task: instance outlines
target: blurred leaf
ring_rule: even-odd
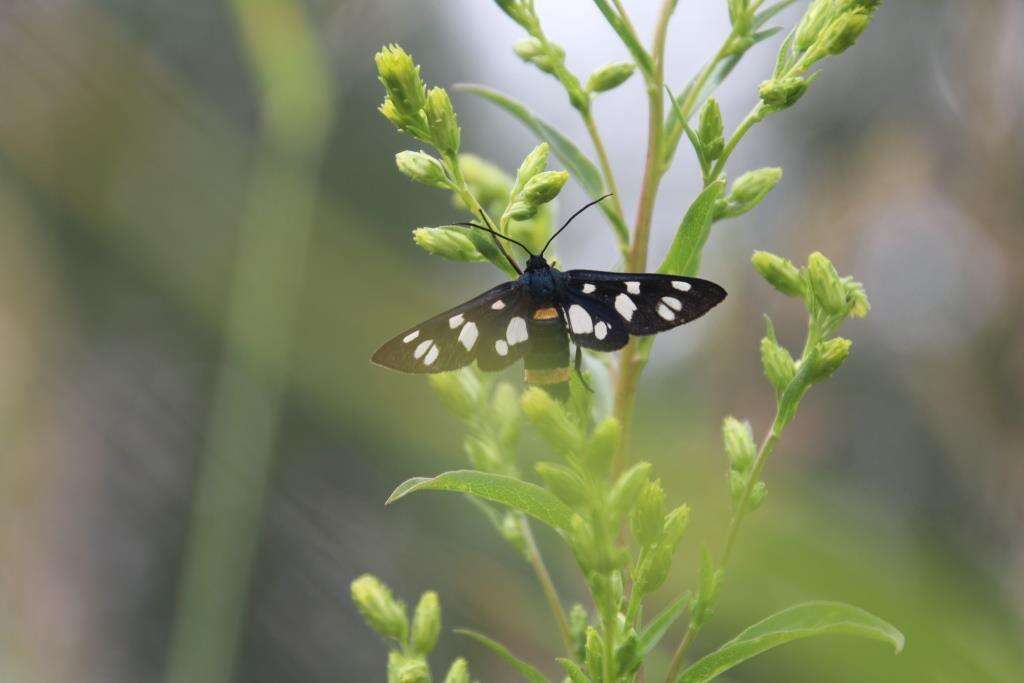
[[[800,604],[781,611],[744,630],[735,638],[698,661],[682,673],[676,683],[700,683],[711,680],[729,669],[770,649],[797,639],[820,635],[839,634],[855,635],[891,643],[898,654],[902,649],[905,643],[903,634],[889,623],[861,609],[843,603],[819,601]]]
[[[550,683],[546,677],[534,667],[513,655],[506,647],[482,634],[471,630],[463,629],[455,629],[455,633],[466,636],[475,640],[502,658],[532,683]]]
[[[385,503],[390,504],[413,492],[425,490],[436,490],[466,493],[488,500],[504,504],[532,516],[558,530],[569,531],[573,512],[553,494],[537,485],[506,476],[471,470],[458,470],[444,473],[432,478],[417,477],[409,479],[398,486]]]
[[[596,199],[606,193],[603,179],[599,170],[575,145],[570,139],[536,116],[523,104],[489,87],[475,84],[457,84],[454,89],[480,96],[497,105],[519,120],[539,138],[549,144],[551,149],[572,175],[592,198]],[[598,205],[608,218],[620,240],[628,240],[628,228],[612,208],[602,203]]]
[[[578,665],[569,659],[560,657],[556,660],[565,670],[571,683],[589,683],[591,679],[588,677]]]
[[[715,202],[724,194],[725,182],[720,180],[711,184],[701,192],[688,209],[666,256],[657,272],[677,275],[690,276],[695,275],[700,265],[701,253],[709,234],[715,210]]]
[[[641,659],[656,647],[669,628],[684,613],[692,598],[692,593],[687,591],[670,604],[660,613],[644,628],[639,637],[638,651]]]
[[[758,12],[754,16],[752,24],[753,28],[759,28],[784,9],[795,2],[797,0],[782,0],[772,6]]]

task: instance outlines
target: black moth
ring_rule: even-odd
[[[374,363],[406,373],[436,373],[455,370],[476,361],[481,371],[498,371],[523,358],[526,382],[543,387],[562,401],[568,396],[570,338],[576,346],[575,368],[579,372],[582,348],[607,352],[621,349],[632,335],[649,335],[663,332],[700,317],[724,299],[727,293],[719,285],[702,279],[660,274],[574,270],[561,272],[546,262],[542,255],[553,239],[578,215],[595,201],[573,214],[536,255],[519,242],[474,223],[463,223],[519,245],[530,255],[524,272],[511,258],[507,259],[521,277],[497,286],[467,302],[400,333],[380,347],[371,358]]]

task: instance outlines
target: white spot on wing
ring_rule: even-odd
[[[683,281],[676,280],[672,282],[672,287],[680,291],[686,292],[691,290],[691,284]]]
[[[467,351],[471,350],[478,337],[478,330],[476,324],[472,322],[468,322],[463,328],[458,337],[459,342],[465,347]]]
[[[405,343],[409,343],[416,339],[419,336],[420,332],[418,329],[404,336],[403,341]]]
[[[594,328],[592,318],[583,307],[577,304],[572,304],[569,308],[568,313],[572,330],[574,334],[590,334]]]
[[[657,310],[658,315],[667,321],[671,321],[675,319],[675,314],[669,307],[662,303],[659,303]]]
[[[501,310],[505,308],[504,301],[500,299],[491,304],[491,309],[496,310]]]
[[[616,310],[626,321],[630,321],[634,312],[636,309],[636,305],[629,296],[621,292],[616,298],[614,304]]]
[[[636,281],[627,281],[625,283],[627,288],[627,292],[635,295],[640,293],[640,282]]]
[[[461,313],[456,315],[449,318],[449,325],[451,329],[455,329],[462,325],[464,321],[464,317]]]
[[[528,337],[527,327],[525,319],[517,316],[512,318],[509,323],[506,330],[506,338],[509,346],[512,346],[519,342],[526,341]]]
[[[424,364],[428,366],[432,364],[437,358],[439,354],[439,349],[437,345],[432,345],[430,349],[426,355],[424,359]]]
[[[497,340],[495,343],[495,349],[497,353],[501,356],[506,356],[508,353],[508,344],[503,340]]]
[[[660,299],[664,304],[676,311],[680,311],[682,307],[682,302],[678,299],[674,297],[670,296],[664,296]]]
[[[596,290],[596,286],[591,283],[584,283],[582,290],[583,293],[588,294],[592,293]]]
[[[594,327],[594,333],[595,337],[599,340],[603,340],[607,335],[608,331],[608,327],[605,322],[599,321]]]
[[[418,345],[414,351],[414,359],[420,359],[427,351],[433,344],[433,341],[428,339],[429,340],[425,340]]]

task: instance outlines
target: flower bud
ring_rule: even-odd
[[[392,44],[383,47],[375,56],[379,79],[384,86],[396,112],[406,119],[418,117],[420,111],[424,106],[426,98],[426,88],[420,76],[420,68],[414,64],[412,57],[399,46]]]
[[[581,604],[577,603],[573,605],[568,617],[570,634],[573,645],[573,657],[578,661],[583,661],[585,656],[586,631],[589,625],[589,618],[586,610]]]
[[[414,612],[411,630],[410,645],[413,651],[421,655],[426,655],[432,651],[437,643],[441,627],[441,615],[439,599],[435,591],[426,591],[422,595]]]
[[[734,417],[730,416],[723,420],[722,432],[725,450],[732,468],[740,472],[747,471],[756,458],[756,447],[749,422],[742,422]]]
[[[513,46],[513,50],[523,61],[534,64],[538,68],[546,73],[553,73],[557,65],[564,60],[564,48],[554,43],[548,43],[550,50],[546,49],[542,42],[534,38],[526,38],[516,42]]]
[[[634,72],[636,66],[631,62],[613,62],[597,69],[589,76],[585,88],[586,92],[604,92],[616,88],[630,78]]]
[[[594,430],[583,454],[583,463],[595,477],[603,478],[608,475],[615,452],[619,445],[621,438],[621,425],[615,417],[608,417],[599,424]]]
[[[849,312],[850,306],[846,298],[846,288],[830,260],[819,252],[813,252],[808,259],[808,267],[809,279],[814,296],[823,309],[831,315],[844,316]]]
[[[638,573],[636,587],[644,596],[658,589],[667,579],[675,549],[673,545],[666,543],[660,543],[652,548],[642,564]]]
[[[583,435],[579,427],[569,417],[563,405],[554,399],[545,391],[538,387],[531,387],[520,397],[523,410],[544,439],[552,446],[564,452],[578,452],[582,447]]]
[[[458,371],[435,374],[428,377],[431,386],[441,399],[447,410],[462,419],[468,419],[477,413],[482,397],[482,388],[479,378],[470,370],[464,369]]]
[[[778,79],[773,79],[762,82],[758,88],[759,95],[764,103],[773,110],[783,109],[791,106],[796,103],[809,87],[814,77],[807,79],[797,76]]]
[[[513,191],[517,195],[521,193],[527,182],[539,173],[545,170],[547,166],[549,155],[549,147],[548,143],[544,142],[535,147],[523,160],[517,172],[516,180]]]
[[[837,337],[818,344],[816,354],[809,378],[812,383],[820,382],[832,375],[843,363],[849,355],[851,345],[851,341],[845,338]]]
[[[631,527],[634,538],[642,546],[654,545],[661,537],[665,520],[665,495],[659,479],[646,484],[641,490],[631,517]]]
[[[673,548],[676,548],[689,524],[690,514],[690,509],[688,505],[682,504],[668,513],[665,518],[664,527],[664,537],[663,542]]]
[[[804,291],[800,273],[796,266],[789,260],[764,251],[755,251],[751,260],[754,267],[762,276],[767,281],[780,292],[788,296],[802,296]]]
[[[428,93],[424,110],[429,128],[436,148],[444,154],[450,157],[457,155],[460,144],[460,129],[448,93],[442,88],[436,87],[431,89]]]
[[[407,150],[397,154],[395,158],[399,171],[413,180],[428,185],[444,189],[449,189],[450,185],[443,167],[439,161],[427,153]]]
[[[383,103],[378,107],[378,111],[390,121],[399,129],[404,129],[407,120],[397,109],[392,101],[389,97],[385,97]]]
[[[781,180],[783,173],[782,169],[777,167],[766,167],[744,173],[735,180],[732,186],[730,199],[740,205],[751,208],[762,200]]]
[[[565,466],[546,462],[537,462],[534,468],[544,481],[548,489],[564,502],[571,507],[578,507],[587,502],[590,496],[585,482],[577,473]]]
[[[538,206],[549,202],[557,196],[569,178],[568,173],[564,171],[542,171],[531,178],[527,181],[520,196],[526,202],[534,206]]]
[[[350,587],[352,599],[369,626],[382,636],[389,637],[401,642],[405,641],[408,630],[408,622],[404,604],[400,601],[395,600],[387,586],[370,574],[364,574],[353,581]]]
[[[603,672],[603,641],[597,630],[592,627],[588,627],[586,636],[585,653],[585,659],[588,672],[592,681],[598,681],[602,680]]]
[[[867,298],[863,285],[859,282],[853,281],[851,277],[841,278],[846,291],[846,300],[851,306],[848,316],[852,318],[861,318],[865,317],[870,309],[870,304]]]
[[[517,221],[525,221],[537,215],[538,211],[538,207],[526,201],[517,201],[510,204],[505,213],[510,219]]]
[[[766,496],[767,491],[765,482],[759,481],[754,486],[751,491],[751,494],[748,503],[748,509],[751,511],[757,510],[763,502]]]
[[[472,240],[463,229],[445,226],[433,228],[418,228],[413,231],[413,239],[415,243],[429,253],[454,261],[469,262],[479,262],[485,260],[483,255],[479,251]]]
[[[595,570],[600,563],[600,554],[591,525],[579,515],[575,514],[570,521],[570,528],[568,537],[570,546],[578,563],[585,574]]]
[[[609,505],[615,517],[619,518],[632,509],[641,489],[648,480],[651,469],[651,464],[647,462],[639,462],[622,474],[614,484],[609,494]]]
[[[761,341],[760,351],[763,370],[766,377],[778,394],[782,393],[793,379],[796,373],[795,361],[787,350],[776,342],[773,337],[765,336]]]
[[[747,474],[741,472],[734,469],[730,469],[728,477],[732,507],[733,511],[735,512],[746,489],[747,483]]]
[[[698,136],[704,156],[709,161],[714,161],[720,157],[724,148],[724,126],[722,116],[717,101],[713,98],[709,97],[700,111],[698,129]]]
[[[871,15],[868,10],[856,9],[842,14],[831,22],[821,35],[821,41],[824,49],[828,54],[837,55],[852,46],[871,22]]]
[[[387,677],[389,683],[430,683],[431,678],[428,666],[421,658],[408,656],[396,651],[389,652]]]
[[[470,677],[466,660],[460,657],[455,660],[450,667],[444,680],[444,683],[470,683]]]
[[[797,27],[794,42],[794,47],[801,52],[808,50],[816,41],[823,28],[828,24],[835,14],[834,0],[813,0]]]

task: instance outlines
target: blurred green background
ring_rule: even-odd
[[[491,265],[452,266],[414,248],[408,230],[449,221],[457,214],[443,193],[409,183],[393,169],[393,153],[414,146],[374,111],[382,96],[370,57],[384,42],[399,42],[417,58],[429,83],[483,82],[513,93],[588,149],[584,130],[554,81],[521,64],[509,47],[520,33],[491,3],[480,0],[235,0],[8,0],[0,7],[0,681],[128,682],[169,680],[382,681],[386,650],[350,606],[347,582],[364,571],[376,573],[409,601],[431,586],[441,593],[446,625],[482,630],[553,673],[558,637],[528,568],[459,496],[423,495],[386,510],[381,503],[399,480],[462,466],[460,426],[442,410],[424,381],[372,367],[367,357],[388,336],[499,281]],[[866,284],[872,315],[845,328],[855,352],[836,378],[811,392],[768,469],[768,503],[746,525],[718,614],[694,648],[703,651],[777,609],[804,599],[847,600],[890,620],[905,632],[909,646],[898,658],[879,644],[834,638],[787,646],[730,672],[730,681],[1024,681],[1024,418],[1024,268],[1024,142],[1024,4],[1010,0],[891,0],[855,48],[834,61],[800,106],[757,127],[730,162],[730,175],[767,164],[785,167],[785,180],[754,213],[716,227],[702,272],[732,294],[714,314],[659,343],[640,392],[635,452],[655,462],[672,500],[687,500],[696,512],[675,574],[656,597],[663,602],[692,584],[698,544],[719,544],[728,506],[718,431],[721,417],[732,412],[765,429],[772,403],[756,357],[764,312],[772,316],[784,342],[800,344],[802,308],[767,289],[747,263],[753,248],[802,259],[818,248]],[[635,79],[595,105],[628,213],[635,207],[645,139],[641,84]],[[590,2],[538,2],[549,33],[579,73],[626,55]],[[723,1],[683,1],[669,33],[668,80],[678,92],[727,32]],[[466,148],[512,169],[535,142],[517,122],[467,95],[455,95]],[[778,39],[753,49],[719,93],[727,124],[744,115],[771,66]],[[614,268],[612,240],[594,212],[560,239],[559,256],[569,267]],[[660,195],[653,248],[659,254],[699,184],[696,165],[682,152]],[[491,654],[449,632],[436,653],[437,670],[461,652],[482,681],[516,680]],[[567,601],[585,596],[570,555],[549,532],[539,540]],[[216,664],[192,676],[180,653],[199,648]],[[626,2],[648,36],[656,3]],[[585,200],[572,183],[560,199],[562,214]],[[799,1],[779,22],[791,26],[805,4]]]

